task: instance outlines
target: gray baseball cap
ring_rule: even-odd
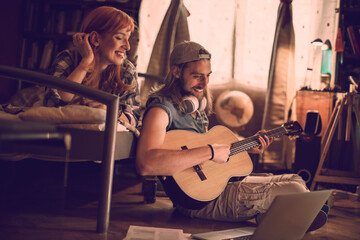
[[[176,65],[184,63],[206,59],[210,60],[211,58],[211,54],[204,47],[199,44],[195,42],[189,41],[183,41],[175,46],[170,56],[170,66]]]

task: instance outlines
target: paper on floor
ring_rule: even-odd
[[[146,227],[130,225],[126,236],[123,240],[183,240],[190,239],[190,234],[184,234],[182,229],[159,228],[153,227]]]

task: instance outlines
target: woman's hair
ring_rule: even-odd
[[[113,7],[103,6],[95,9],[90,12],[83,21],[79,32],[91,33],[89,32],[96,31],[101,35],[105,33],[111,33],[124,28],[128,28],[128,31],[134,31],[135,25],[133,18],[132,18],[124,12],[120,10]]]
[[[184,113],[186,112],[185,108],[186,108],[183,100],[186,95],[186,94],[183,89],[184,83],[183,77],[184,69],[187,68],[188,63],[184,63],[182,64],[176,65],[180,70],[180,78],[176,78],[172,73],[172,71],[169,72],[170,76],[167,77],[166,80],[165,84],[159,89],[155,91],[151,94],[150,95],[149,99],[150,99],[154,97],[165,97],[170,99],[173,101],[174,105],[180,112]],[[208,114],[208,115],[212,113],[212,97],[210,92],[207,87],[204,93],[204,97],[205,97],[207,101],[207,105],[205,109],[206,114]]]
[[[118,30],[126,28],[131,33],[135,28],[135,24],[134,19],[124,12],[120,10],[113,7],[106,6],[102,6],[94,9],[84,19],[80,28],[80,32],[89,33],[95,31],[101,35],[109,33],[112,34]],[[109,83],[112,85],[116,85],[118,91],[121,92],[128,90],[135,86],[126,84],[121,80],[121,76],[122,66],[116,66],[115,71],[105,71],[108,73],[105,79],[102,79],[101,84],[105,82]],[[79,54],[76,54],[76,63],[78,63],[80,57]],[[92,72],[90,78],[94,77],[99,74]]]

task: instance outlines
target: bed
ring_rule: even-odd
[[[101,233],[107,233],[109,222],[112,182],[113,178],[114,161],[124,159],[132,158],[135,156],[136,136],[136,131],[131,131],[118,123],[117,119],[118,113],[119,100],[118,96],[49,75],[41,73],[3,65],[0,65],[0,76],[11,79],[25,81],[41,86],[45,86],[59,89],[89,98],[107,105],[107,110],[95,109],[83,106],[69,106],[58,109],[52,109],[49,114],[49,108],[40,106],[33,106],[26,110],[18,114],[12,114],[8,112],[0,111],[0,120],[10,123],[25,123],[34,128],[40,124],[48,126],[48,132],[55,133],[58,138],[64,138],[64,136],[71,136],[71,142],[68,143],[68,161],[98,161],[101,165],[101,195],[99,201],[96,232]],[[30,157],[46,160],[65,161],[64,151],[59,150],[39,151],[35,148],[31,147],[25,148],[25,152],[17,152],[13,150],[5,153],[3,148],[0,148],[1,154],[9,154],[5,157],[12,157],[17,160],[32,156]],[[84,119],[91,119],[84,124]],[[82,144],[86,138],[87,145]],[[77,118],[81,120],[72,121]]]

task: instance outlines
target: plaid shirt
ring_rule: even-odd
[[[139,97],[139,90],[138,86],[136,70],[133,64],[129,60],[125,59],[123,63],[123,68],[121,74],[121,79],[125,84],[134,85],[134,88],[120,93],[111,88],[110,84],[106,83],[100,85],[100,90],[102,90],[119,96],[119,115],[123,112],[128,119],[131,125],[136,127],[138,122],[139,114],[139,108],[140,104],[138,99]],[[64,50],[57,55],[52,67],[51,71],[54,76],[58,77],[65,78],[70,75],[75,68],[74,56],[74,52],[70,50]],[[44,105],[51,107],[57,107],[62,106],[69,103],[62,101],[58,93],[57,89],[52,89],[48,88],[45,93],[44,100]],[[94,106],[95,101],[90,100],[80,96],[75,95],[70,103],[75,104],[79,104],[83,105]]]

